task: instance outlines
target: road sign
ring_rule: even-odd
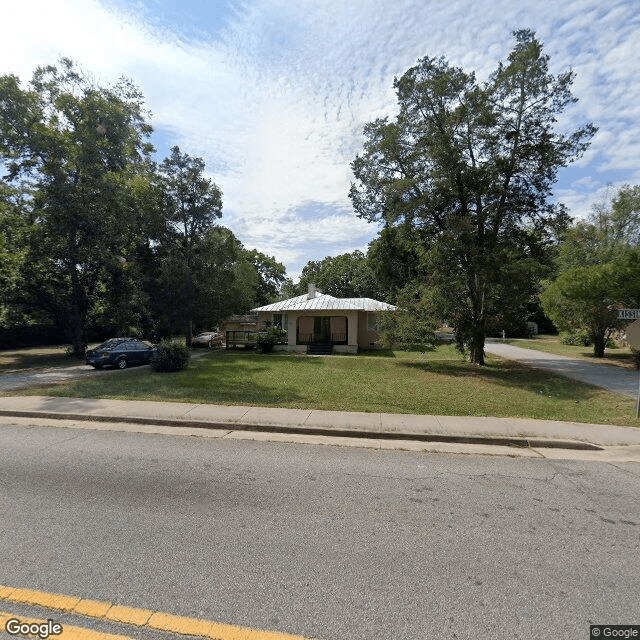
[[[640,309],[618,309],[618,319],[626,319],[633,320],[640,319]]]

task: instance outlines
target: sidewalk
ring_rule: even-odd
[[[36,419],[55,419],[65,421],[92,421],[96,423],[122,423],[171,427],[169,432],[184,433],[186,428],[216,430],[238,433],[263,433],[348,439],[371,439],[388,442],[440,443],[522,447],[537,450],[558,449],[588,452],[596,452],[608,448],[625,449],[628,459],[640,460],[640,428],[515,418],[465,417],[378,413],[366,413],[182,403],[32,396],[0,397],[0,415]]]

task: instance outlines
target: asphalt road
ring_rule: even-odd
[[[0,584],[78,596],[328,640],[512,638],[546,640],[589,638],[589,623],[640,623],[638,592],[640,569],[640,465],[364,450],[97,431],[0,425]]]
[[[639,373],[616,366],[599,363],[594,363],[578,358],[572,358],[502,343],[495,340],[488,340],[485,345],[485,351],[506,359],[517,361],[533,367],[549,370],[556,374],[597,386],[619,394],[635,398],[638,394],[639,382]]]

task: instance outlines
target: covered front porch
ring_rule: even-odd
[[[334,345],[348,344],[348,318],[345,316],[301,316],[296,319],[296,345],[303,345],[313,343],[330,343]]]
[[[339,311],[325,310],[319,311],[282,314],[282,321],[280,325],[287,332],[288,344],[279,346],[278,350],[283,349],[304,352],[327,353],[336,352],[355,353],[358,349],[357,329],[358,325],[357,311],[343,312]],[[279,318],[275,316],[276,323]]]

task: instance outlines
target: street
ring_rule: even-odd
[[[640,465],[483,456],[450,455],[171,436],[1,424],[0,429],[0,532],[0,584],[108,601],[255,628],[277,630],[323,640],[393,640],[431,638],[588,639],[590,624],[640,624],[638,581],[640,573]]]

